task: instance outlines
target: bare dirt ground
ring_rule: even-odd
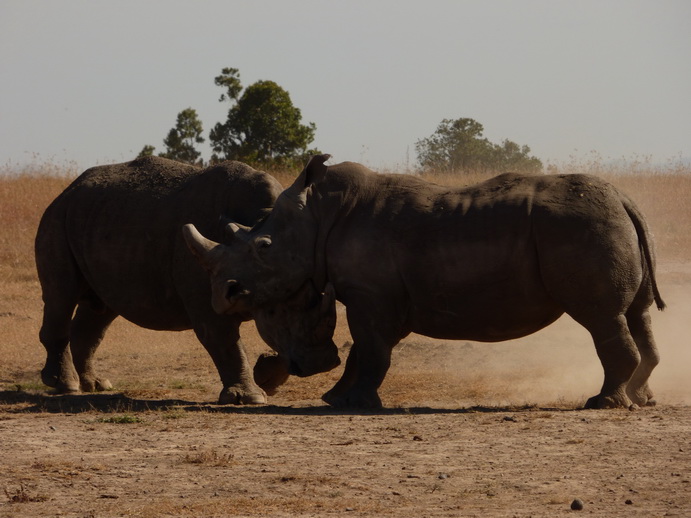
[[[689,407],[665,406],[653,410],[600,412],[545,408],[399,409],[373,414],[348,414],[317,407],[272,406],[245,410],[182,406],[183,410],[133,412],[137,423],[111,422],[93,411],[7,413],[1,421],[3,472],[0,478],[8,496],[0,509],[1,516],[327,516],[558,516],[571,513],[570,504],[576,498],[583,500],[583,513],[598,516],[689,516],[691,493],[689,466]]]
[[[7,344],[18,337],[33,344],[25,350],[2,352],[15,370],[2,375],[0,397],[0,517],[219,516],[559,516],[576,513],[598,516],[691,516],[691,384],[688,377],[691,276],[688,263],[661,265],[659,275],[669,310],[654,315],[654,327],[663,358],[651,381],[660,401],[658,407],[636,410],[584,411],[577,408],[600,388],[601,370],[588,334],[567,318],[528,338],[504,344],[451,343],[412,335],[396,348],[393,367],[380,392],[387,409],[375,413],[343,412],[325,407],[318,398],[338,378],[340,371],[305,379],[293,379],[265,406],[246,408],[213,405],[220,384],[204,351],[191,334],[149,332],[118,320],[98,354],[100,369],[111,377],[117,390],[99,395],[51,396],[36,383],[44,352],[28,336],[41,316],[34,292],[14,297],[11,312],[0,306]],[[252,355],[264,350],[250,323],[243,331]],[[340,344],[349,338],[343,317],[336,333]],[[575,498],[583,502],[582,511],[570,510]]]
[[[584,411],[578,408],[599,390],[603,374],[588,333],[567,317],[523,340],[496,344],[438,341],[411,335],[395,349],[392,367],[380,391],[386,410],[374,413],[340,412],[324,406],[318,397],[331,387],[343,369],[305,379],[291,379],[266,406],[247,408],[213,405],[221,386],[212,362],[192,333],[147,332],[120,319],[113,324],[96,356],[97,369],[112,380],[116,390],[98,395],[52,396],[39,381],[46,354],[37,339],[41,316],[40,292],[33,265],[32,241],[42,209],[67,185],[67,178],[48,175],[8,177],[0,183],[0,517],[319,516],[394,516],[404,518],[436,516],[549,517],[569,515],[662,517],[691,515],[691,262],[689,175],[632,175],[613,178],[636,196],[659,239],[658,281],[669,309],[653,315],[653,326],[663,361],[650,378],[659,406],[640,410]],[[266,350],[250,322],[241,330],[251,358]],[[342,313],[335,338],[339,345],[351,340]],[[569,508],[576,498],[584,503],[581,511]]]

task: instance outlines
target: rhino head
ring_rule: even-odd
[[[242,311],[252,314],[261,337],[277,354],[287,373],[299,376],[308,376],[333,369],[340,364],[337,347],[332,339],[336,324],[335,290],[331,284],[327,284],[325,291],[321,294],[310,280],[306,281],[297,291],[285,299],[251,307],[243,302],[247,295],[246,290],[239,288],[239,282],[227,278],[228,258],[229,254],[223,245],[204,238],[194,228],[185,227],[185,239],[194,241],[190,248],[210,274],[212,290],[212,306],[217,313],[224,314]],[[203,254],[198,248],[203,247]]]
[[[228,223],[226,242],[222,244],[209,240],[202,236],[192,224],[185,225],[183,233],[188,246],[199,262],[210,273],[212,284],[212,305],[218,313],[235,313],[251,311],[286,300],[298,292],[308,279],[315,278],[316,243],[319,223],[308,206],[309,199],[312,195],[312,186],[326,175],[327,167],[325,163],[331,155],[317,155],[312,158],[292,185],[279,195],[270,214],[250,228],[234,223]]]
[[[325,176],[327,155],[320,155],[312,158],[296,181],[278,197],[270,214],[252,228],[229,222],[226,242],[222,244],[203,237],[191,223],[183,227],[183,235],[190,250],[210,275],[212,291],[212,306],[218,314],[250,312],[254,315],[259,333],[287,364],[288,373],[304,376],[332,369],[340,363],[332,338],[336,323],[335,292],[332,285],[327,284],[323,294],[317,290],[312,280],[315,274],[315,249],[317,226],[306,204],[312,184]]]

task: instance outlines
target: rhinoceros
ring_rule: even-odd
[[[266,402],[265,392],[254,382],[239,334],[240,323],[254,315],[259,331],[276,350],[276,341],[290,340],[294,332],[272,335],[273,328],[290,329],[306,319],[314,323],[308,338],[314,361],[307,368],[308,374],[330,369],[339,363],[337,349],[331,340],[336,317],[332,302],[318,294],[309,282],[299,289],[291,300],[282,303],[289,311],[269,307],[245,314],[221,315],[213,311],[209,278],[184,244],[182,225],[191,221],[220,242],[224,239],[226,225],[230,219],[252,224],[268,214],[282,188],[273,177],[239,162],[227,162],[205,169],[157,157],[144,157],[128,163],[95,167],[84,172],[46,209],[39,226],[35,243],[36,263],[44,301],[43,323],[39,335],[48,355],[42,373],[43,383],[62,392],[105,390],[112,388],[110,381],[97,375],[92,364],[95,352],[111,322],[119,315],[140,326],[156,330],[193,330],[215,363],[223,385],[218,401],[223,404],[256,404]],[[282,360],[261,355],[254,370],[255,377],[270,393],[287,378],[287,367]],[[302,314],[302,320],[279,321],[294,314]]]
[[[443,339],[464,339],[492,342],[522,337],[546,327],[566,312],[590,332],[604,370],[604,381],[599,394],[585,402],[589,409],[655,404],[647,380],[660,358],[652,335],[649,308],[654,301],[660,309],[665,307],[656,283],[654,250],[646,222],[632,201],[610,184],[592,175],[526,176],[508,173],[467,188],[441,187],[410,175],[377,174],[360,165],[348,162],[326,167],[327,155],[314,156],[293,184],[280,195],[271,214],[249,230],[234,224],[235,238],[219,248],[201,238],[192,226],[186,227],[186,237],[200,260],[213,270],[217,286],[226,283],[217,309],[231,313],[285,298],[310,278],[318,288],[332,283],[338,300],[344,304],[354,344],[342,378],[323,398],[334,406],[381,406],[378,390],[390,365],[392,348],[410,332]],[[305,357],[303,346],[300,351],[284,351],[296,363]]]

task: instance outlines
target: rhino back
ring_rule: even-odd
[[[182,243],[181,226],[192,222],[214,239],[221,240],[226,217],[249,225],[263,215],[272,204],[280,187],[272,178],[237,162],[224,163],[206,170],[156,157],[149,157],[128,163],[92,168],[79,177],[46,211],[37,236],[37,261],[43,277],[50,276],[50,257],[67,251],[60,249],[60,238],[68,244],[71,260],[75,262],[88,288],[105,304],[129,320],[151,329],[182,329],[190,327],[189,314],[199,304],[205,312],[209,306],[208,280]]]

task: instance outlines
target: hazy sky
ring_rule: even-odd
[[[229,105],[217,102],[222,91],[212,83],[223,67],[238,67],[244,86],[261,79],[273,80],[287,90],[306,121],[317,125],[315,146],[334,155],[334,161],[356,160],[376,168],[415,165],[415,142],[432,134],[443,118],[472,117],[484,125],[486,137],[497,143],[506,138],[528,146],[542,161],[563,161],[595,151],[605,158],[649,156],[657,162],[691,157],[691,0],[558,1],[450,1],[356,0],[226,1],[0,0],[0,165],[45,160],[75,162],[81,167],[131,159],[148,143],[163,151],[162,141],[181,110],[195,107],[203,123],[207,140],[200,148],[209,157],[208,130],[226,117]]]

